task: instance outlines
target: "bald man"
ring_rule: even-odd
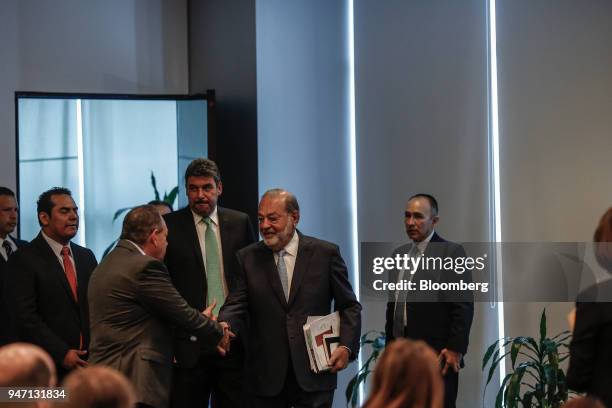
[[[49,355],[41,348],[32,344],[22,343],[13,343],[0,348],[0,387],[52,387],[56,385],[56,374],[55,365]],[[13,403],[7,402],[1,404],[2,407],[9,408],[13,407],[18,408],[26,408],[30,407],[43,408],[50,407],[50,403],[46,401],[35,401],[33,402],[17,402]]]

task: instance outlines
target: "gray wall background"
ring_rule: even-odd
[[[486,1],[355,1],[355,51],[359,240],[403,240],[402,212],[408,194],[427,190],[439,198],[441,210],[440,234],[456,241],[485,240],[489,237],[486,117]],[[510,241],[589,241],[599,217],[612,201],[610,185],[612,140],[611,29],[612,6],[607,2],[497,0],[503,240]],[[246,69],[239,58],[223,78],[229,91],[233,72],[239,82],[256,71],[257,84],[254,92],[252,78],[230,89],[233,100],[246,102],[252,115],[253,99],[258,98],[257,124],[260,141],[259,191],[278,185],[291,186],[304,205],[303,231],[338,242],[349,260],[348,166],[346,109],[345,0],[331,1],[233,3],[251,17],[256,6],[256,39],[243,46],[257,54],[257,66]],[[0,184],[15,187],[14,91],[134,93],[182,93],[216,87],[220,79],[205,74],[189,82],[188,0],[111,0],[106,2],[6,0],[0,2]],[[485,347],[497,336],[496,310],[478,305],[465,372],[461,376],[459,407],[480,407],[483,383],[478,364]],[[549,307],[550,332],[563,330],[570,304],[506,304],[505,330],[507,335],[534,334],[542,307]],[[381,328],[382,305],[366,305],[364,328]],[[214,14],[203,12],[189,22],[199,36],[212,36],[204,24]],[[252,26],[226,25],[226,30],[242,30],[236,41],[252,36]],[[195,69],[205,71],[210,60],[193,56]],[[220,5],[212,0],[204,2],[212,7]]]
[[[589,242],[601,215],[612,205],[612,159],[612,74],[612,28],[609,23],[612,16],[612,4],[604,1],[582,2],[549,0],[534,2],[526,0],[497,0],[499,79],[499,101],[503,240],[508,241],[544,242],[548,241]],[[567,329],[566,314],[573,308],[573,303],[505,303],[505,335],[536,335],[542,308],[547,307],[549,333],[554,334]],[[507,273],[504,279],[513,279]]]
[[[23,0],[2,0],[0,4],[0,172],[0,184],[13,188],[16,184],[14,91],[170,94],[185,94],[188,90],[187,27],[187,0],[110,0],[102,2],[85,2],[78,0],[45,1]]]
[[[359,227],[359,241],[407,241],[403,221],[403,213],[408,196],[420,192],[432,193],[438,199],[440,207],[440,222],[437,229],[441,236],[454,241],[489,241],[487,109],[486,22],[485,1],[394,1],[376,2],[357,0],[355,4],[356,108]],[[460,374],[458,407],[481,407],[484,383],[479,364],[486,346],[497,338],[497,310],[477,303],[468,352],[465,359],[466,367]],[[365,304],[365,329],[384,330],[384,303]],[[495,392],[489,394],[485,407],[494,405]]]

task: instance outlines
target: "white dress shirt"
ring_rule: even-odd
[[[12,249],[14,253],[17,249],[17,247],[15,243],[10,237],[10,235],[7,235],[4,239],[0,237],[0,253],[5,260],[8,260],[8,256],[4,247],[4,242],[6,241]]]
[[[49,245],[56,256],[62,268],[64,268],[63,258],[61,252],[64,245],[61,244],[49,237],[41,230],[41,233],[43,237]],[[69,258],[73,265],[74,269],[76,273],[76,267],[70,243],[68,243],[67,246],[69,249]]]

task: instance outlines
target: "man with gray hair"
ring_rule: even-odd
[[[172,335],[174,327],[192,332],[200,342],[222,354],[229,348],[229,339],[232,335],[227,325],[218,323],[188,305],[172,284],[167,270],[162,261],[166,251],[168,230],[162,217],[153,205],[144,205],[132,209],[124,219],[121,237],[115,249],[101,262],[92,275],[89,287],[91,333],[90,363],[110,366],[120,371],[134,384],[137,395],[138,406],[163,408],[168,405],[173,359]]]
[[[300,216],[298,200],[290,192],[280,189],[266,191],[261,199],[258,210],[259,228],[263,240],[238,251],[240,269],[238,281],[229,295],[219,315],[219,320],[231,322],[232,328],[241,325],[248,333],[245,370],[245,388],[250,395],[250,406],[263,408],[310,407],[331,407],[336,386],[336,373],[346,368],[349,362],[357,357],[361,324],[361,305],[357,300],[348,277],[348,272],[337,245],[301,234],[297,229]],[[323,316],[332,312],[332,302],[340,314],[339,346],[330,354],[330,372],[313,373],[310,367],[303,329],[308,316]]]

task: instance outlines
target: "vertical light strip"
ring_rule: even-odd
[[[489,98],[489,117],[490,123],[489,136],[492,147],[493,193],[494,217],[493,222],[494,226],[495,250],[496,253],[495,258],[496,266],[495,270],[497,283],[497,295],[498,337],[502,339],[505,335],[504,325],[505,326],[503,301],[502,274],[502,253],[500,244],[502,240],[500,176],[499,128],[498,123],[498,94],[497,71],[496,26],[496,5],[495,0],[488,0],[489,38],[489,89],[490,93]],[[500,385],[506,375],[505,359],[501,359],[499,366],[499,377]],[[503,347],[500,346],[500,354],[504,352]]]
[[[353,262],[352,268],[354,287],[355,292],[358,299],[360,298],[360,289],[359,266],[358,258],[359,254],[357,200],[357,176],[356,153],[356,134],[355,111],[355,72],[354,49],[354,4],[353,0],[347,0],[347,15],[348,65],[348,114],[349,148],[350,180],[351,225],[352,258]],[[359,385],[359,398],[360,406],[363,402],[363,384]],[[359,352],[357,361],[358,365],[358,370],[362,365],[362,354]]]
[[[76,118],[77,148],[78,174],[79,201],[78,205],[79,209],[79,245],[84,246],[86,245],[86,239],[85,204],[84,193],[85,195],[84,184],[84,165],[83,142],[82,113],[82,99],[76,99]]]

